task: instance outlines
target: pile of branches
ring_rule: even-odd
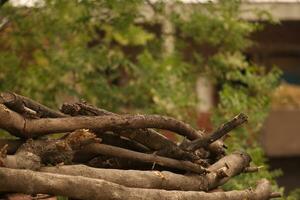
[[[271,186],[268,180],[260,180],[255,189],[224,191],[218,188],[233,177],[241,173],[255,172],[259,168],[250,166],[251,158],[246,152],[236,152],[226,155],[225,151],[224,138],[228,132],[247,121],[247,117],[243,114],[238,115],[209,134],[196,130],[189,125],[173,118],[157,115],[119,115],[81,102],[63,104],[60,111],[53,110],[29,98],[13,93],[6,92],[0,94],[0,128],[8,132],[18,139],[0,139],[0,193],[4,198],[14,193],[20,193],[30,195],[32,199],[45,198],[45,195],[52,196],[64,196],[76,199],[96,199],[100,200],[119,199],[146,199],[169,200],[173,199],[240,200],[248,199],[263,200],[274,198],[280,195],[271,191]],[[169,139],[157,130],[167,130],[186,138],[179,144]]]

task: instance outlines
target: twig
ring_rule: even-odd
[[[207,147],[210,144],[221,138],[229,132],[235,128],[239,126],[247,121],[247,117],[245,114],[241,113],[240,114],[234,117],[233,119],[219,127],[219,128],[210,135],[205,137],[206,138],[199,138],[183,145],[183,148],[189,151],[194,151],[199,148],[203,147]]]
[[[246,167],[244,170],[245,174],[246,173],[258,172],[260,169],[264,167],[265,166],[257,166],[259,167],[255,166],[248,166],[250,167]]]

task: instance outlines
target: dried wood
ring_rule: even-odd
[[[0,192],[19,192],[29,194],[39,194],[37,193],[45,194],[67,196],[73,198],[82,199],[105,200],[125,200],[129,199],[142,200],[146,199],[161,200],[171,200],[175,199],[179,200],[194,199],[219,200],[242,200],[246,199],[257,200],[267,200],[272,197],[271,186],[269,182],[264,179],[259,182],[255,190],[251,189],[238,191],[220,192],[207,193],[203,192],[187,191],[171,191],[156,189],[151,189],[131,188],[127,187],[100,179],[95,179],[78,176],[62,175],[25,170],[4,168],[0,168]]]

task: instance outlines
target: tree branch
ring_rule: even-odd
[[[49,164],[54,165],[61,163],[71,164],[74,157],[75,151],[80,150],[84,146],[91,143],[100,142],[96,135],[86,130],[76,130],[63,139],[51,139],[29,140],[21,146],[20,146],[15,154],[6,156],[6,151],[0,158],[0,162],[2,166],[10,168],[21,169],[31,169],[36,170],[40,168],[42,164],[49,165]]]
[[[97,129],[103,131],[124,130],[146,128],[153,128],[164,129],[175,132],[186,137],[191,138],[198,137],[201,133],[185,123],[177,120],[173,118],[156,115],[140,115],[102,116],[87,117],[83,116],[74,117],[56,118],[27,119],[25,119],[19,114],[8,109],[2,104],[0,104],[0,127],[19,136],[27,137],[27,138],[43,136],[44,135],[72,131],[85,128],[92,129]]]
[[[255,190],[230,191],[228,192],[215,192],[211,193],[186,191],[171,191],[152,189],[144,189],[130,188],[106,181],[99,179],[94,179],[78,176],[61,175],[39,172],[35,172],[28,170],[20,170],[4,168],[0,168],[0,192],[19,192],[29,194],[39,194],[37,193],[56,195],[67,196],[72,198],[83,199],[108,200],[125,200],[129,199],[142,200],[148,199],[159,200],[171,200],[175,199],[179,200],[190,199],[239,200],[249,199],[256,200],[266,200],[270,198],[271,192],[271,187],[269,182],[264,179],[259,182]],[[75,188],[81,188],[79,189],[73,189]]]
[[[177,159],[198,160],[201,158],[190,152],[182,150],[181,148],[172,141],[167,138],[156,131],[152,129],[130,129],[132,130],[114,131],[117,133],[122,136],[123,136],[140,143],[148,147],[153,150],[158,151],[157,155],[160,155]],[[72,104],[64,103],[61,109],[63,113],[73,116],[83,115],[84,116],[99,116],[108,115],[121,116],[117,114],[110,112],[106,110],[102,109],[83,103],[74,103]]]
[[[158,156],[154,154],[147,154],[133,151],[121,148],[103,144],[91,144],[86,146],[83,150],[86,154],[99,154],[103,155],[116,157],[130,159],[138,161],[145,162],[154,163],[159,165],[187,171],[198,173],[200,174],[208,172],[208,170],[201,166],[197,164],[193,163],[189,161],[182,161],[169,158],[165,157]]]
[[[221,138],[229,132],[235,128],[246,122],[248,117],[245,114],[241,113],[240,114],[234,117],[233,119],[226,123],[221,125],[218,129],[208,136],[207,136],[204,138],[199,138],[194,140],[190,142],[185,143],[183,146],[183,148],[189,151],[194,151],[202,147],[206,147],[210,144]]]
[[[48,117],[53,118],[64,117],[68,116],[64,114],[47,107],[31,99],[11,92],[4,92],[0,94],[0,103],[4,104],[5,105],[9,108],[21,114],[26,111],[26,107],[36,112],[39,117],[43,118]]]
[[[120,170],[114,169],[100,169],[88,167],[84,165],[69,165],[53,167],[44,167],[40,169],[40,171],[58,174],[81,176],[90,178],[101,179],[129,187],[141,188],[174,190],[197,191],[207,191],[225,183],[232,177],[242,172],[249,164],[251,159],[248,154],[242,153],[234,153],[221,159],[213,165],[208,168],[211,172],[207,174],[199,176],[194,174],[182,175],[166,171],[161,172],[157,171]],[[225,168],[226,178],[219,178],[216,173],[220,170]]]

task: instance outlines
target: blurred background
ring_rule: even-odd
[[[251,0],[247,1],[231,0],[214,1],[188,0],[181,1],[127,0],[0,0],[0,91],[13,91],[39,101],[55,109],[64,102],[72,102],[81,100],[112,111],[122,113],[157,113],[172,116],[194,125],[208,133],[240,112],[246,113],[250,118],[247,125],[232,133],[226,140],[228,151],[239,149],[247,151],[252,157],[255,165],[265,167],[257,174],[248,174],[238,177],[226,184],[225,189],[241,189],[253,184],[258,178],[265,177],[274,181],[274,187],[281,187],[289,200],[300,199],[300,171],[300,133],[300,67],[300,0]],[[164,133],[175,140],[181,140],[168,133]],[[2,132],[2,137],[9,137],[6,132]]]

